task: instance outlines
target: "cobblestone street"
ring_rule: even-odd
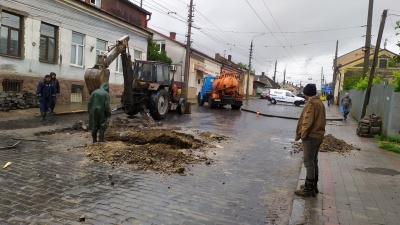
[[[290,217],[293,198],[293,191],[296,186],[302,156],[290,154],[290,146],[296,121],[290,121],[257,117],[253,114],[227,109],[211,110],[206,107],[201,108],[193,107],[192,114],[181,117],[173,114],[165,121],[165,125],[180,126],[184,129],[195,129],[227,135],[229,139],[218,144],[218,148],[212,150],[208,154],[215,162],[210,165],[201,164],[188,167],[184,175],[171,175],[132,171],[126,166],[113,167],[109,165],[90,161],[84,156],[82,148],[73,148],[88,140],[83,134],[69,141],[52,136],[32,136],[36,132],[59,127],[68,123],[61,117],[54,117],[58,123],[43,127],[24,129],[1,130],[1,140],[22,135],[26,138],[51,140],[45,143],[24,141],[15,149],[0,151],[0,165],[12,161],[12,165],[0,173],[0,201],[2,205],[0,212],[0,223],[7,224],[183,224],[287,224]],[[86,115],[75,115],[67,118],[72,123]],[[114,185],[107,179],[110,173],[113,177]],[[81,216],[85,216],[85,222],[78,222]]]

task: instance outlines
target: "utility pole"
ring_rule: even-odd
[[[368,87],[367,88],[363,106],[361,118],[365,117],[367,107],[369,103],[371,91],[372,84],[375,72],[375,71],[378,61],[379,52],[383,33],[388,10],[384,10],[382,16],[379,31],[375,48],[374,56],[373,61],[371,67],[368,83]]]
[[[143,0],[141,0],[140,3],[140,8],[142,8]]]
[[[284,91],[286,88],[286,67],[284,70],[283,86]]]
[[[246,93],[246,98],[248,101],[249,97],[249,87],[250,79],[251,67],[251,63],[253,51],[253,39],[251,42],[250,48],[249,61],[249,65],[247,78]]]
[[[324,83],[323,72],[323,67],[321,67],[321,95],[323,92],[323,88],[322,88]]]
[[[371,29],[372,25],[373,9],[373,4],[374,4],[373,0],[369,0],[368,16],[367,20],[366,39],[365,44],[364,61],[362,78],[364,79],[368,71],[369,67],[370,48],[371,44]],[[378,50],[379,52],[379,47]]]
[[[276,58],[275,67],[273,79],[274,83],[276,80],[276,76],[277,64],[277,60]]]
[[[188,99],[188,84],[190,72],[190,63],[191,43],[191,31],[193,20],[192,21],[193,15],[193,0],[190,0],[189,12],[188,19],[188,29],[186,45],[186,50],[185,69],[184,79],[185,87],[183,94],[184,92],[184,98]]]
[[[335,98],[335,90],[337,78],[337,74],[338,68],[337,70],[338,64],[337,66],[338,53],[338,49],[339,41],[337,40],[336,44],[336,48],[334,61],[333,72],[333,88],[332,86],[333,91],[333,95]],[[338,88],[337,99],[339,99],[339,97],[340,85]],[[337,103],[338,105],[338,102]]]

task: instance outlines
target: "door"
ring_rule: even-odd
[[[203,72],[196,70],[196,84],[197,88],[196,95],[200,92],[201,92],[203,84]]]
[[[286,93],[285,100],[287,102],[294,103],[295,99],[295,97],[292,93],[287,91]]]

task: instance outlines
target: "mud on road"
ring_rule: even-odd
[[[228,139],[226,137],[208,132],[193,131],[183,130],[178,127],[163,126],[162,123],[153,124],[152,127],[138,118],[124,118],[116,117],[109,123],[113,125],[106,130],[106,142],[91,143],[91,135],[87,130],[87,124],[81,120],[74,123],[68,127],[58,128],[54,130],[38,132],[36,135],[44,139],[56,135],[58,140],[67,139],[78,139],[84,137],[82,142],[74,145],[85,150],[85,155],[90,159],[96,162],[107,163],[113,166],[128,165],[132,170],[151,171],[158,173],[177,173],[184,174],[184,172],[190,170],[190,166],[195,164],[202,163],[209,165],[214,161],[206,155],[211,148],[215,148],[213,143]]]

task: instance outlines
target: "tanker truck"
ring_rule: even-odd
[[[203,106],[206,101],[210,108],[222,107],[226,105],[231,105],[232,110],[238,110],[241,108],[242,104],[243,95],[239,93],[239,81],[237,77],[236,78],[237,73],[231,72],[226,72],[217,77],[212,75],[205,76],[201,92],[198,93],[198,97],[197,101],[199,106]]]

